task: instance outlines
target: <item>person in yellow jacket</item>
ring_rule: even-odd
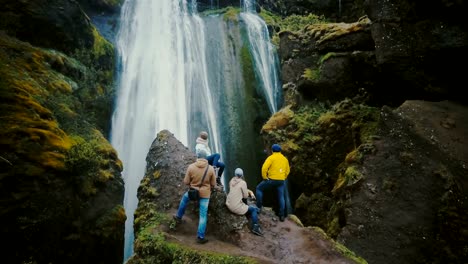
[[[273,144],[271,149],[273,153],[264,161],[262,168],[262,176],[263,180],[257,185],[256,190],[256,202],[257,206],[261,211],[262,207],[263,193],[265,189],[271,188],[275,188],[277,191],[277,195],[279,203],[279,219],[283,222],[286,216],[285,211],[285,200],[284,196],[285,188],[285,182],[290,172],[290,168],[288,159],[281,153],[281,146],[278,144]]]

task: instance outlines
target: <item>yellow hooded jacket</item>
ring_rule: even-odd
[[[273,152],[265,161],[262,167],[262,178],[264,179],[279,180],[285,180],[288,176],[290,172],[290,170],[289,163],[286,157],[279,152]]]

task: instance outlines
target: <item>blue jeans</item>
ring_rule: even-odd
[[[199,201],[199,223],[197,233],[198,238],[204,239],[203,238],[205,237],[205,233],[207,224],[207,215],[209,202],[210,198],[200,198]],[[185,213],[186,208],[188,203],[190,200],[187,192],[185,192],[180,202],[178,210],[176,215],[179,219],[183,219],[182,218]]]
[[[263,193],[265,189],[274,188],[276,188],[277,192],[277,196],[279,203],[279,216],[286,216],[285,213],[285,202],[284,195],[285,185],[285,181],[283,180],[264,180],[259,184],[257,185],[256,190],[256,204],[258,208],[262,208],[262,205]]]
[[[247,216],[249,213],[252,219],[252,224],[258,224],[258,208],[254,206],[251,206],[249,205],[247,213],[246,212]]]
[[[219,161],[220,157],[220,155],[219,153],[215,153],[205,158],[207,159],[209,164],[216,167],[219,167],[218,173],[217,177],[221,177],[222,174],[225,168],[225,164],[223,162]]]

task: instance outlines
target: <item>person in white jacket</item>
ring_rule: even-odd
[[[250,197],[255,200],[255,196],[253,192],[247,188],[247,184],[243,177],[243,170],[240,168],[236,168],[235,172],[235,176],[230,180],[229,187],[229,192],[226,201],[226,205],[230,211],[238,215],[251,215],[252,225],[251,232],[259,236],[263,235],[260,226],[258,222],[258,209],[256,206],[248,205],[242,200]]]
[[[223,172],[225,168],[225,164],[224,163],[220,161],[220,154],[218,153],[212,153],[212,152],[209,146],[208,139],[208,134],[206,131],[202,131],[199,136],[196,140],[195,152],[197,153],[201,150],[203,150],[208,154],[207,159],[210,165],[211,165],[218,168],[218,172],[216,181],[218,185],[223,185],[221,182],[221,177]]]

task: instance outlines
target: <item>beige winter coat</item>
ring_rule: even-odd
[[[240,215],[244,215],[248,210],[248,205],[243,202],[242,199],[248,198],[248,191],[246,182],[241,178],[235,176],[231,180],[229,184],[230,188],[229,193],[226,200],[226,205],[230,211],[236,214]]]
[[[214,188],[216,185],[216,177],[214,169],[211,165],[210,167],[206,159],[197,159],[197,161],[189,165],[187,169],[185,177],[183,183],[193,188],[199,190],[200,198],[210,198],[211,192],[211,188]],[[204,173],[207,166],[209,166],[208,170],[204,179],[203,184],[199,187],[201,181]]]

